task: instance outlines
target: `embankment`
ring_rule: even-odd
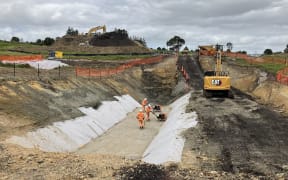
[[[150,65],[146,65],[134,67],[112,77],[91,79],[87,78],[77,78],[74,76],[60,80],[46,78],[42,80],[33,81],[16,79],[12,80],[3,79],[0,84],[0,116],[1,120],[0,129],[0,136],[2,140],[12,135],[22,135],[27,132],[35,130],[38,128],[50,125],[54,122],[68,120],[85,115],[78,109],[81,107],[93,107],[97,109],[102,101],[116,100],[112,96],[119,96],[124,94],[128,94],[139,102],[146,96],[151,101],[165,105],[174,98],[181,92],[175,93],[173,90],[177,82],[176,73],[175,58],[166,58],[161,63]]]

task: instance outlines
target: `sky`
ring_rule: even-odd
[[[251,54],[261,54],[267,47],[275,51],[283,51],[288,43],[288,0],[239,0],[237,1],[229,0],[125,0],[37,0],[0,0],[0,39],[5,40],[10,40],[12,36],[16,36],[25,41],[34,41],[48,37],[54,38],[64,36],[69,26],[84,33],[88,32],[91,27],[102,25],[106,25],[108,31],[112,31],[116,28],[125,29],[128,31],[130,36],[144,37],[149,48],[166,47],[166,42],[176,34],[186,41],[186,46],[190,49],[195,49],[200,45],[216,44],[216,43],[225,45],[230,41],[233,45],[232,51],[237,51],[244,50]]]

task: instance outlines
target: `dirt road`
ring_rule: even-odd
[[[202,90],[199,90],[201,73],[197,73],[197,66],[186,66],[191,76],[191,84],[194,89],[187,110],[197,112],[199,117],[197,128],[187,131],[185,136],[187,138],[184,150],[183,161],[184,166],[191,167],[196,167],[205,170],[210,170],[223,171],[235,173],[244,173],[258,175],[274,175],[288,172],[288,122],[287,118],[272,110],[264,106],[259,104],[250,97],[238,91],[234,91],[235,99],[219,98],[215,98],[207,99],[203,97]],[[179,62],[192,61],[191,64],[196,65],[197,61],[193,58],[180,58]]]
[[[152,120],[148,121],[145,121],[145,129],[138,129],[138,121],[136,120],[136,116],[138,109],[133,112],[128,114],[128,116],[122,121],[113,127],[108,131],[100,137],[92,141],[77,151],[77,153],[84,154],[111,154],[115,155],[124,156],[127,158],[137,159],[141,159],[144,152],[155,136],[158,132],[161,126],[165,122],[161,121],[158,121],[154,115],[150,115]]]

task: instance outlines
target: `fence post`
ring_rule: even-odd
[[[15,78],[16,74],[16,63],[14,61],[14,72],[13,73]]]
[[[37,71],[38,79],[40,77],[40,73],[39,62],[38,65]]]
[[[59,66],[58,70],[59,68],[58,74],[59,72],[59,80],[60,78],[60,64]]]

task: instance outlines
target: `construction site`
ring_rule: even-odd
[[[151,50],[128,37],[127,32],[120,30],[106,33],[106,26],[98,26],[89,30],[87,34],[58,38],[53,46],[17,46],[9,48],[9,52],[17,52],[21,54],[1,55],[0,81],[0,179],[154,179],[166,180],[191,179],[288,179],[288,103],[287,68],[272,74],[256,64],[274,61],[266,58],[257,58],[231,52],[224,52],[222,47],[216,45],[200,46],[197,52],[151,54]],[[149,122],[145,113],[144,128],[139,128],[136,115],[149,105],[153,106]],[[129,59],[106,60],[100,55],[112,55],[130,54]],[[49,51],[57,51],[50,57],[44,56]],[[88,59],[91,55],[101,59]],[[148,102],[144,106],[142,101],[146,98]],[[237,58],[243,58],[240,64]],[[131,54],[144,55],[135,57]],[[27,56],[27,52],[35,52]],[[104,32],[97,35],[99,30]]]

